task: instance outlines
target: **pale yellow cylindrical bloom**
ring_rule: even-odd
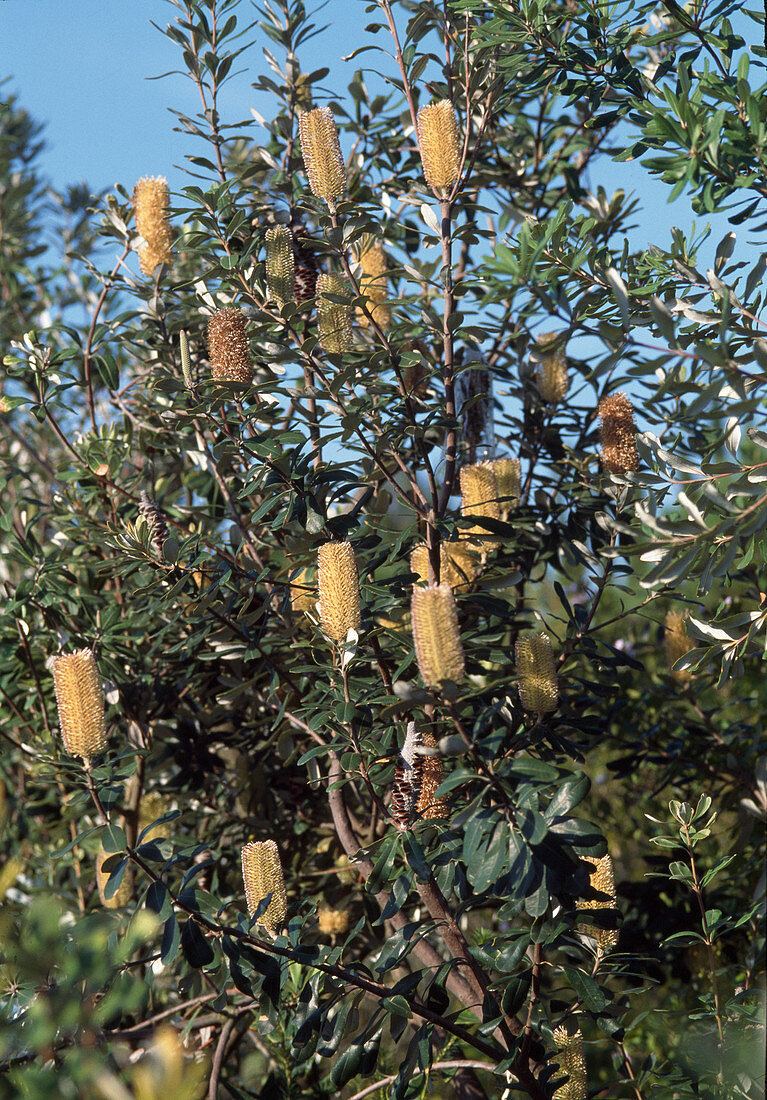
[[[105,750],[107,743],[104,696],[93,651],[88,647],[71,654],[60,655],[51,659],[50,666],[52,670],[63,744],[67,753],[81,757],[86,763]]]
[[[384,329],[390,324],[391,310],[388,302],[387,279],[388,264],[385,251],[380,243],[365,238],[360,244],[357,250],[362,271],[359,284],[361,293],[367,300],[366,305],[367,315],[360,307],[357,311],[357,321],[361,327],[367,327],[370,323],[367,313],[380,328]]]
[[[341,355],[350,348],[352,340],[352,327],[350,303],[351,299],[351,288],[343,277],[334,273],[323,273],[318,276],[316,285],[317,309],[320,343],[323,350],[331,354]],[[335,301],[326,295],[343,298],[343,301]]]
[[[464,656],[453,593],[448,585],[441,585],[425,588],[413,586],[411,606],[411,625],[418,668],[425,683],[431,688],[440,689],[446,682],[459,682],[464,676]]]
[[[536,383],[542,400],[548,404],[555,405],[565,399],[568,387],[568,379],[567,362],[565,348],[560,347],[547,352],[547,346],[556,342],[560,334],[554,333],[548,333],[540,336],[537,341],[537,352],[539,357],[535,364]]]
[[[540,716],[556,711],[558,704],[558,686],[550,638],[543,632],[526,634],[519,637],[516,643],[516,663],[519,680],[518,688],[522,705],[526,711]]]
[[[319,610],[322,630],[330,640],[340,645],[345,641],[350,630],[359,631],[361,623],[361,609],[358,573],[353,548],[349,542],[328,542],[319,547],[317,576],[319,593]]]
[[[603,898],[589,899],[578,899],[576,905],[578,909],[601,910],[617,910],[617,894],[615,889],[613,867],[611,858],[608,854],[600,858],[585,857],[594,867],[590,875],[590,885],[598,894],[607,895]],[[618,930],[611,928],[601,928],[594,925],[579,922],[577,927],[580,932],[593,938],[596,942],[598,954],[603,955],[612,950],[618,943]]]
[[[553,1033],[557,1048],[557,1059],[560,1071],[556,1077],[567,1075],[568,1080],[553,1093],[555,1100],[587,1100],[587,1075],[582,1033],[579,1029],[571,1035],[565,1026],[554,1029]]]
[[[417,132],[424,173],[427,183],[444,197],[448,196],[460,173],[462,149],[458,123],[452,103],[448,100],[442,100],[419,109],[417,117]]]
[[[172,248],[173,234],[168,220],[169,204],[169,189],[165,177],[142,177],[135,185],[133,198],[135,211],[136,227],[144,242],[139,248],[139,262],[143,274],[150,276],[159,263],[170,264],[172,260]]]
[[[302,154],[311,190],[317,197],[326,201],[331,212],[335,211],[337,204],[343,197],[346,187],[346,174],[337,131],[332,112],[329,107],[319,107],[300,114],[299,121]]]
[[[670,672],[673,678],[682,684],[687,683],[691,680],[692,674],[690,669],[674,670],[673,666],[687,653],[695,647],[695,642],[688,636],[686,628],[686,615],[670,610],[665,617],[664,641],[668,666]]]
[[[278,848],[273,840],[258,842],[250,842],[242,848],[242,872],[248,911],[252,917],[264,899],[271,894],[271,898],[264,912],[259,919],[259,923],[275,932],[284,924],[287,912],[287,904],[284,878]]]
[[[278,225],[270,228],[265,234],[266,252],[265,266],[269,298],[282,305],[295,300],[294,286],[295,268],[292,233],[286,226]]]

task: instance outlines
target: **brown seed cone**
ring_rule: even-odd
[[[416,818],[418,801],[420,796],[423,758],[418,751],[422,743],[422,737],[413,721],[408,723],[405,740],[397,760],[394,780],[391,791],[390,814],[397,825],[403,829],[409,828]]]
[[[565,1026],[555,1028],[553,1034],[557,1049],[557,1060],[560,1071],[556,1076],[567,1076],[568,1080],[553,1093],[554,1100],[587,1100],[587,1076],[582,1033],[579,1029],[571,1035]]]
[[[316,288],[319,271],[317,260],[312,249],[312,240],[305,227],[301,224],[293,226],[294,268],[294,299],[298,305],[316,297]]]
[[[250,352],[245,317],[239,310],[228,308],[217,310],[208,320],[207,331],[211,372],[214,379],[218,381],[249,383],[252,378]]]
[[[458,682],[464,677],[464,656],[453,593],[449,586],[442,585],[425,588],[413,586],[411,606],[411,625],[418,667],[426,686],[437,689],[447,682]]]
[[[350,348],[352,340],[352,328],[350,303],[351,295],[350,287],[342,277],[334,273],[327,274],[323,273],[318,276],[316,290],[320,344],[324,351],[333,354],[341,355]],[[346,302],[338,302],[324,296],[328,294],[345,298]]]
[[[478,570],[477,555],[471,548],[459,542],[442,543],[440,547],[440,582],[448,585],[455,591],[467,590],[475,578]],[[411,551],[410,563],[411,571],[416,574],[421,582],[428,583],[428,548],[426,544],[420,544]]]
[[[329,935],[343,934],[347,932],[350,926],[351,920],[351,916],[348,910],[339,910],[327,906],[323,906],[318,909],[319,932]]]
[[[100,899],[103,906],[110,909],[122,908],[130,902],[133,890],[133,875],[131,866],[125,868],[120,884],[116,892],[108,899],[105,894],[106,886],[110,877],[110,872],[104,869],[104,863],[115,853],[107,852],[102,848],[97,854],[96,865],[97,886]]]
[[[423,748],[434,750],[430,754],[421,756],[421,779],[420,792],[417,805],[417,812],[422,818],[429,819],[444,818],[448,816],[448,804],[445,798],[436,799],[435,795],[444,778],[444,769],[441,757],[438,750],[436,739],[429,732],[425,732],[420,734]]]
[[[336,127],[332,112],[329,107],[319,107],[300,114],[299,121],[302,154],[311,190],[317,197],[326,201],[330,210],[335,211],[337,204],[343,197],[346,187],[346,175]]]
[[[601,399],[597,412],[600,422],[601,459],[603,464],[609,472],[621,476],[638,469],[639,461],[636,443],[636,427],[631,403],[624,393],[618,392]]]
[[[344,643],[350,630],[359,631],[361,623],[361,609],[358,573],[353,548],[349,542],[329,542],[319,547],[317,576],[319,593],[319,611],[322,630],[329,639],[338,644]]]
[[[556,711],[558,704],[558,687],[553,654],[549,637],[543,632],[521,635],[516,642],[516,663],[519,680],[518,688],[522,705],[526,711],[540,716]]]
[[[664,641],[668,666],[671,675],[679,683],[689,683],[692,677],[691,669],[674,670],[674,664],[695,646],[694,641],[688,636],[685,625],[686,615],[672,611],[668,611],[665,620]]]
[[[248,911],[252,918],[261,902],[271,893],[272,897],[265,911],[259,919],[259,923],[275,932],[284,924],[287,912],[287,904],[283,873],[278,848],[273,840],[259,842],[250,842],[242,848],[242,872]]]
[[[308,567],[302,567],[290,582],[291,604],[294,614],[299,615],[303,613],[314,613],[316,609],[317,594],[314,571]]]
[[[362,273],[359,283],[361,294],[367,298],[366,307],[369,315],[380,328],[386,329],[391,319],[391,310],[388,302],[387,279],[388,264],[385,251],[380,243],[365,239],[359,250],[359,259],[362,269]],[[367,314],[359,307],[357,313],[358,324],[362,327],[367,327],[370,323]]]
[[[168,264],[172,263],[172,251],[173,233],[168,221],[169,201],[169,189],[165,177],[142,177],[135,185],[133,197],[137,231],[146,242],[139,247],[139,261],[142,274],[151,275],[157,265],[161,263]]]
[[[590,885],[597,893],[606,895],[606,898],[588,899],[578,899],[575,906],[580,909],[617,911],[617,895],[615,887],[612,861],[609,854],[599,858],[585,857],[595,868],[590,874]],[[599,927],[579,922],[578,931],[595,939],[599,955],[605,955],[618,944],[618,930]]]
[[[423,167],[424,177],[429,185],[446,197],[458,178],[460,171],[462,148],[457,118],[452,103],[448,100],[442,100],[419,109],[417,120],[417,132]]]
[[[564,347],[559,347],[547,353],[547,346],[557,341],[559,333],[548,333],[540,336],[537,341],[537,350],[540,357],[535,364],[535,371],[537,387],[543,401],[551,405],[555,405],[563,400],[567,394],[568,384],[568,377],[566,352]]]
[[[293,238],[290,229],[282,225],[277,225],[270,228],[265,234],[266,252],[265,266],[268,292],[270,298],[281,305],[294,301],[295,264]]]
[[[53,676],[63,744],[66,752],[71,755],[80,756],[87,763],[106,748],[107,740],[104,697],[93,651],[88,647],[71,654],[61,655],[51,659],[50,664]]]
[[[150,541],[161,557],[162,555],[163,545],[168,536],[168,530],[164,515],[155,500],[149,497],[146,491],[142,490],[140,495],[139,512],[145,519],[150,536]]]

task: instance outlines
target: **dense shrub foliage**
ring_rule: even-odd
[[[0,724],[0,1055],[4,1094],[37,1097],[499,1097],[760,1098],[763,1094],[765,683],[767,481],[765,259],[751,243],[767,226],[764,15],[729,4],[597,4],[587,0],[377,0],[349,88],[330,87],[311,59],[334,44],[299,0],[171,0],[166,35],[201,104],[198,115],[176,114],[189,143],[188,187],[170,196],[160,163],[101,199],[52,193],[38,176],[35,126],[13,99],[0,103],[0,323],[2,327]],[[632,157],[665,183],[686,227],[690,207],[704,218],[695,232],[659,230],[641,199],[610,188],[610,165]],[[220,113],[220,88],[247,75],[272,112],[242,120]],[[705,220],[730,218],[718,244]]]

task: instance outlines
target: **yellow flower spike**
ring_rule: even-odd
[[[56,656],[49,661],[53,675],[62,739],[65,751],[71,755],[80,756],[87,765],[96,756],[105,750],[107,743],[104,696],[93,651],[88,647],[71,654]]]
[[[493,462],[481,462],[461,467],[460,472],[460,485],[462,497],[462,513],[466,515],[500,519],[499,491]],[[486,549],[492,547],[493,543],[484,527],[476,525],[468,530],[479,549]]]
[[[158,264],[170,264],[172,260],[172,248],[173,234],[168,220],[169,202],[169,190],[167,180],[163,177],[142,177],[135,185],[133,196],[137,232],[145,239],[138,252],[141,271],[146,275],[151,275]]]
[[[343,934],[347,932],[350,926],[351,920],[349,910],[340,910],[327,906],[322,906],[318,910],[319,931],[324,934],[329,935]]]
[[[249,383],[252,378],[250,351],[245,318],[239,310],[228,308],[217,310],[208,320],[207,332],[211,373],[215,380],[232,382]]]
[[[270,228],[265,234],[266,250],[265,268],[269,298],[282,305],[294,301],[294,288],[295,268],[293,242],[292,234],[286,226],[277,225]]]
[[[526,634],[519,637],[516,643],[516,663],[519,680],[518,688],[522,706],[527,712],[540,716],[556,711],[558,704],[558,687],[553,654],[549,637],[543,632]]]
[[[426,588],[413,586],[411,606],[411,625],[418,667],[424,681],[428,687],[440,689],[446,682],[459,682],[464,676],[464,656],[453,593],[449,585],[442,584]]]
[[[105,908],[114,909],[125,907],[130,902],[132,895],[132,876],[130,867],[125,868],[120,885],[115,893],[108,899],[105,894],[105,889],[111,872],[104,870],[104,864],[114,853],[107,852],[103,848],[97,853],[96,866],[97,886],[100,899]]]
[[[555,405],[565,399],[568,387],[568,377],[566,353],[564,347],[560,347],[548,352],[546,348],[558,339],[559,333],[548,333],[540,336],[537,341],[537,346],[539,358],[535,364],[535,372],[537,387],[542,400],[549,405]]]
[[[302,567],[290,582],[291,606],[294,614],[299,615],[303,613],[312,613],[316,610],[317,596],[314,571],[308,567]]]
[[[471,549],[460,543],[442,543],[440,547],[440,582],[447,584],[455,591],[467,590],[477,573],[477,560]],[[424,543],[415,547],[411,553],[410,562],[411,571],[416,574],[421,582],[428,583],[428,546]]]
[[[619,392],[606,396],[599,404],[597,412],[600,422],[601,461],[609,472],[621,476],[628,472],[638,470],[639,460],[636,444],[636,427],[631,403],[624,393]]]
[[[362,272],[359,285],[361,292],[366,298],[366,307],[369,315],[380,328],[384,329],[389,325],[391,318],[391,310],[388,303],[387,276],[388,265],[385,251],[380,243],[364,238],[357,250]],[[357,311],[357,321],[361,327],[366,327],[371,323],[364,311],[360,307]]]
[[[579,899],[576,903],[577,909],[602,910],[617,910],[617,895],[615,887],[612,861],[609,854],[599,858],[585,857],[592,864],[594,869],[590,874],[590,885],[597,893],[606,895],[606,898],[588,899]],[[588,924],[579,923],[577,927],[582,934],[592,937],[596,942],[598,955],[605,955],[617,945],[619,936],[617,929],[603,928]]]
[[[442,100],[419,109],[417,117],[417,132],[423,167],[424,176],[428,184],[444,197],[448,196],[460,173],[462,147],[457,118],[452,103],[448,100]]]
[[[320,343],[323,350],[331,354],[341,355],[350,348],[352,340],[352,329],[350,303],[351,295],[349,285],[342,277],[334,273],[318,275],[316,289]],[[324,295],[331,294],[347,300],[342,302],[334,301]]]
[[[317,577],[319,593],[319,608],[321,628],[327,637],[337,644],[344,643],[350,630],[359,631],[361,623],[361,610],[358,572],[352,545],[348,542],[328,542],[319,547]]]
[[[695,642],[688,636],[686,629],[686,615],[670,610],[665,617],[664,640],[668,668],[673,678],[680,683],[689,683],[692,677],[691,669],[684,669],[675,671],[673,665],[695,646]]]
[[[587,1100],[587,1078],[583,1039],[580,1029],[570,1035],[566,1026],[555,1028],[553,1034],[557,1047],[557,1059],[560,1071],[556,1077],[567,1075],[568,1080],[553,1093],[555,1100]]]
[[[346,189],[346,174],[337,131],[332,112],[329,107],[319,107],[300,114],[299,126],[302,154],[311,189],[314,195],[327,203],[330,211],[334,212]]]
[[[495,480],[501,518],[505,520],[517,508],[521,493],[521,472],[519,460],[508,457],[503,457],[495,460],[491,463]]]
[[[273,840],[258,842],[250,842],[242,848],[242,872],[248,911],[252,917],[264,899],[271,894],[271,899],[265,911],[259,919],[259,923],[272,931],[276,931],[284,924],[287,912],[287,904],[283,873],[278,848]]]

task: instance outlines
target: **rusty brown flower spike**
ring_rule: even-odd
[[[276,931],[284,924],[287,912],[287,904],[284,880],[278,848],[273,840],[258,842],[250,842],[242,848],[242,873],[248,911],[252,917],[264,899],[271,894],[271,898],[264,912],[259,919],[259,923],[272,931]]]
[[[53,675],[62,739],[66,753],[82,758],[87,765],[96,756],[105,750],[107,743],[104,696],[93,651],[87,647],[73,653],[54,657],[49,662]]]
[[[464,674],[464,654],[460,635],[455,602],[452,590],[448,585],[442,584],[426,588],[413,586],[411,606],[411,625],[418,667],[426,686],[436,689],[443,688],[446,683],[460,681]]]
[[[516,643],[516,663],[519,680],[518,688],[523,708],[530,713],[540,716],[556,711],[558,704],[558,686],[550,638],[543,632],[520,635]]]
[[[689,669],[674,670],[674,664],[696,645],[686,632],[686,615],[670,610],[665,617],[664,632],[664,641],[668,666],[671,675],[680,684],[688,683],[691,679],[692,675]]]
[[[580,899],[575,903],[578,909],[617,911],[617,895],[615,887],[612,861],[609,854],[602,857],[585,857],[593,866],[590,876],[590,884],[593,890],[606,897],[591,899]],[[593,938],[596,942],[598,954],[603,955],[612,950],[618,943],[618,929],[602,928],[589,924],[579,922],[578,928],[580,932]]]
[[[169,190],[167,180],[163,177],[142,177],[135,185],[133,197],[137,232],[145,239],[138,252],[141,271],[146,275],[151,275],[159,263],[169,264],[172,260],[172,230],[168,220],[169,204]]]
[[[423,167],[424,177],[429,185],[446,198],[459,176],[462,151],[458,123],[452,103],[448,100],[442,100],[419,109],[417,117],[417,132]]]
[[[567,1076],[568,1080],[554,1092],[553,1097],[557,1100],[587,1100],[587,1076],[582,1033],[579,1028],[571,1035],[565,1026],[554,1028],[553,1035],[557,1048],[557,1059],[559,1066],[557,1077]]]
[[[249,343],[244,315],[238,309],[224,308],[217,311],[208,319],[207,332],[211,372],[214,379],[218,381],[249,383],[252,377]]]
[[[636,427],[631,402],[623,392],[617,392],[601,399],[597,411],[600,422],[601,459],[603,464],[609,472],[621,476],[638,469],[639,461],[636,443]]]
[[[537,350],[538,358],[535,364],[536,381],[538,390],[543,401],[550,405],[555,405],[564,400],[568,387],[568,377],[566,353],[563,346],[547,351],[548,346],[554,344],[560,335],[556,333],[547,333],[540,336],[537,340]]]
[[[295,269],[293,239],[291,232],[286,226],[277,225],[270,228],[265,234],[266,250],[266,275],[269,298],[281,305],[294,301],[294,289]]]
[[[346,174],[337,131],[332,112],[329,107],[319,107],[299,115],[299,126],[302,154],[310,186],[314,195],[326,202],[333,213],[346,190]]]
[[[352,338],[351,312],[349,303],[351,298],[350,287],[342,277],[334,273],[318,275],[316,288],[320,343],[325,352],[340,355],[350,349]],[[335,301],[325,295],[331,295],[347,299],[344,301]]]
[[[358,573],[353,548],[349,542],[328,542],[319,547],[317,577],[319,593],[319,611],[322,630],[329,639],[338,644],[344,643],[350,630],[359,631],[361,623],[361,609]]]

